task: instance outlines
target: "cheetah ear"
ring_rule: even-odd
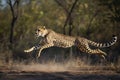
[[[44,25],[43,27],[44,31],[46,28]]]

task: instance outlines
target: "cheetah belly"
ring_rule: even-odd
[[[70,47],[74,45],[74,42],[72,41],[60,40],[55,40],[54,42],[53,40],[54,46],[61,47],[65,48]]]

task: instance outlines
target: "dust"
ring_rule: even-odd
[[[68,61],[60,63],[54,61],[50,61],[45,63],[36,63],[32,62],[28,64],[23,63],[25,62],[19,63],[17,62],[11,65],[11,70],[23,71],[30,72],[41,72],[39,71],[44,72],[60,72],[69,71],[71,68],[76,67],[82,67],[80,66],[85,67],[89,65],[87,64],[86,64],[80,60],[78,59],[73,59]]]
[[[35,72],[39,71],[46,72],[50,72],[63,71],[67,70],[68,69],[64,66],[60,64],[55,63],[57,64],[53,63],[55,64],[49,63],[41,63],[43,64],[35,63],[31,63],[26,65],[21,63],[22,64],[13,65],[12,67],[17,70],[20,71],[26,71]]]

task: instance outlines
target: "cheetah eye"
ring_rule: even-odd
[[[37,29],[39,30],[35,30],[39,32],[41,30]]]

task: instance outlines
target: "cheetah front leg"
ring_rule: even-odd
[[[53,44],[46,44],[42,46],[41,45],[39,52],[37,56],[37,58],[39,58],[42,51],[42,50],[53,46]]]
[[[32,51],[36,48],[34,46],[31,48],[23,51],[27,53]]]
[[[41,46],[39,45],[37,45],[32,47],[29,49],[23,51],[27,53],[32,51],[35,50],[39,49]]]

